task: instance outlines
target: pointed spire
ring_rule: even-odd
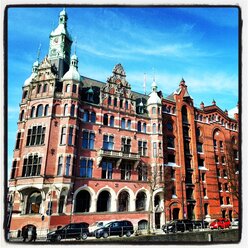
[[[203,100],[200,104],[200,108],[203,109],[204,109],[204,104]]]
[[[215,105],[216,105],[216,102],[213,98],[212,104]]]
[[[40,53],[41,47],[41,43],[40,43],[38,48],[37,55],[37,61],[39,62]]]
[[[183,77],[182,77],[181,81],[179,85],[180,86],[185,86],[185,81]]]

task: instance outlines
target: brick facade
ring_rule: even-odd
[[[159,228],[165,223],[176,218],[204,219],[209,220],[223,216],[233,218],[238,216],[238,201],[231,189],[231,171],[227,167],[235,166],[234,175],[238,181],[238,114],[231,118],[214,103],[210,106],[206,106],[202,103],[200,108],[195,107],[192,99],[188,93],[186,84],[183,79],[174,93],[166,97],[157,91],[156,82],[152,83],[152,92],[148,95],[133,92],[128,82],[122,65],[116,65],[106,83],[80,76],[77,68],[78,58],[73,55],[69,66],[68,59],[58,53],[57,57],[53,55],[53,39],[60,38],[64,49],[70,50],[71,42],[69,34],[60,34],[56,30],[51,33],[49,55],[40,63],[34,64],[32,77],[23,85],[23,95],[20,105],[20,117],[18,123],[17,140],[14,152],[13,165],[9,182],[9,198],[13,205],[10,231],[14,232],[31,223],[44,232],[72,222],[86,221],[90,224],[98,220],[113,220],[126,219],[131,220],[136,228],[146,221],[150,222],[152,228]],[[62,11],[60,15],[60,24],[66,28],[67,14]],[[59,68],[62,60],[63,67]],[[49,209],[53,211],[49,216]]]

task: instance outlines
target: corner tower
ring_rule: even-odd
[[[56,29],[51,32],[50,37],[49,54],[48,56],[50,60],[52,65],[54,64],[57,68],[59,80],[69,69],[70,63],[70,55],[71,51],[72,39],[68,31],[67,30],[67,22],[68,18],[65,9],[64,9],[60,12],[59,17],[59,24]]]

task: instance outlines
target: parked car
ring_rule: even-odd
[[[106,221],[97,221],[90,225],[89,227],[89,231],[90,235],[94,235],[94,231],[104,226],[108,223],[115,221],[116,220],[110,220]]]
[[[187,230],[189,231],[193,231],[194,224],[193,221],[187,219],[184,219],[180,220],[173,220],[168,224],[162,226],[162,230],[166,233],[172,232],[175,233],[179,231],[183,232]]]
[[[235,219],[233,219],[233,221],[231,223],[232,226],[239,226],[239,219],[237,218]]]
[[[197,229],[208,228],[209,224],[210,223],[206,221],[196,220],[194,222],[193,220],[194,228]]]
[[[215,220],[210,224],[209,228],[210,226],[210,229],[222,229],[229,228],[231,227],[231,223],[230,220],[229,220],[225,218],[220,218]]]
[[[47,235],[47,240],[51,241],[52,242],[56,241],[60,241],[61,239],[74,238],[78,240],[83,239],[83,240],[87,239],[89,233],[89,229],[88,228],[89,224],[84,222],[80,222],[82,223],[72,223],[58,229],[58,230],[50,232]]]
[[[124,220],[120,221],[113,221],[94,231],[95,235],[96,238],[100,238],[102,237],[106,238],[109,236],[113,236],[117,235],[121,237],[124,235],[125,235],[128,237],[130,237],[134,232],[133,224],[129,221],[127,220]]]

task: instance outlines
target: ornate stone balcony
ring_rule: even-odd
[[[140,154],[136,153],[126,153],[121,151],[109,150],[100,149],[98,152],[97,157],[97,165],[99,166],[101,162],[103,157],[118,159],[117,166],[117,168],[120,164],[122,160],[122,159],[136,161],[138,165],[138,163],[140,160]]]

